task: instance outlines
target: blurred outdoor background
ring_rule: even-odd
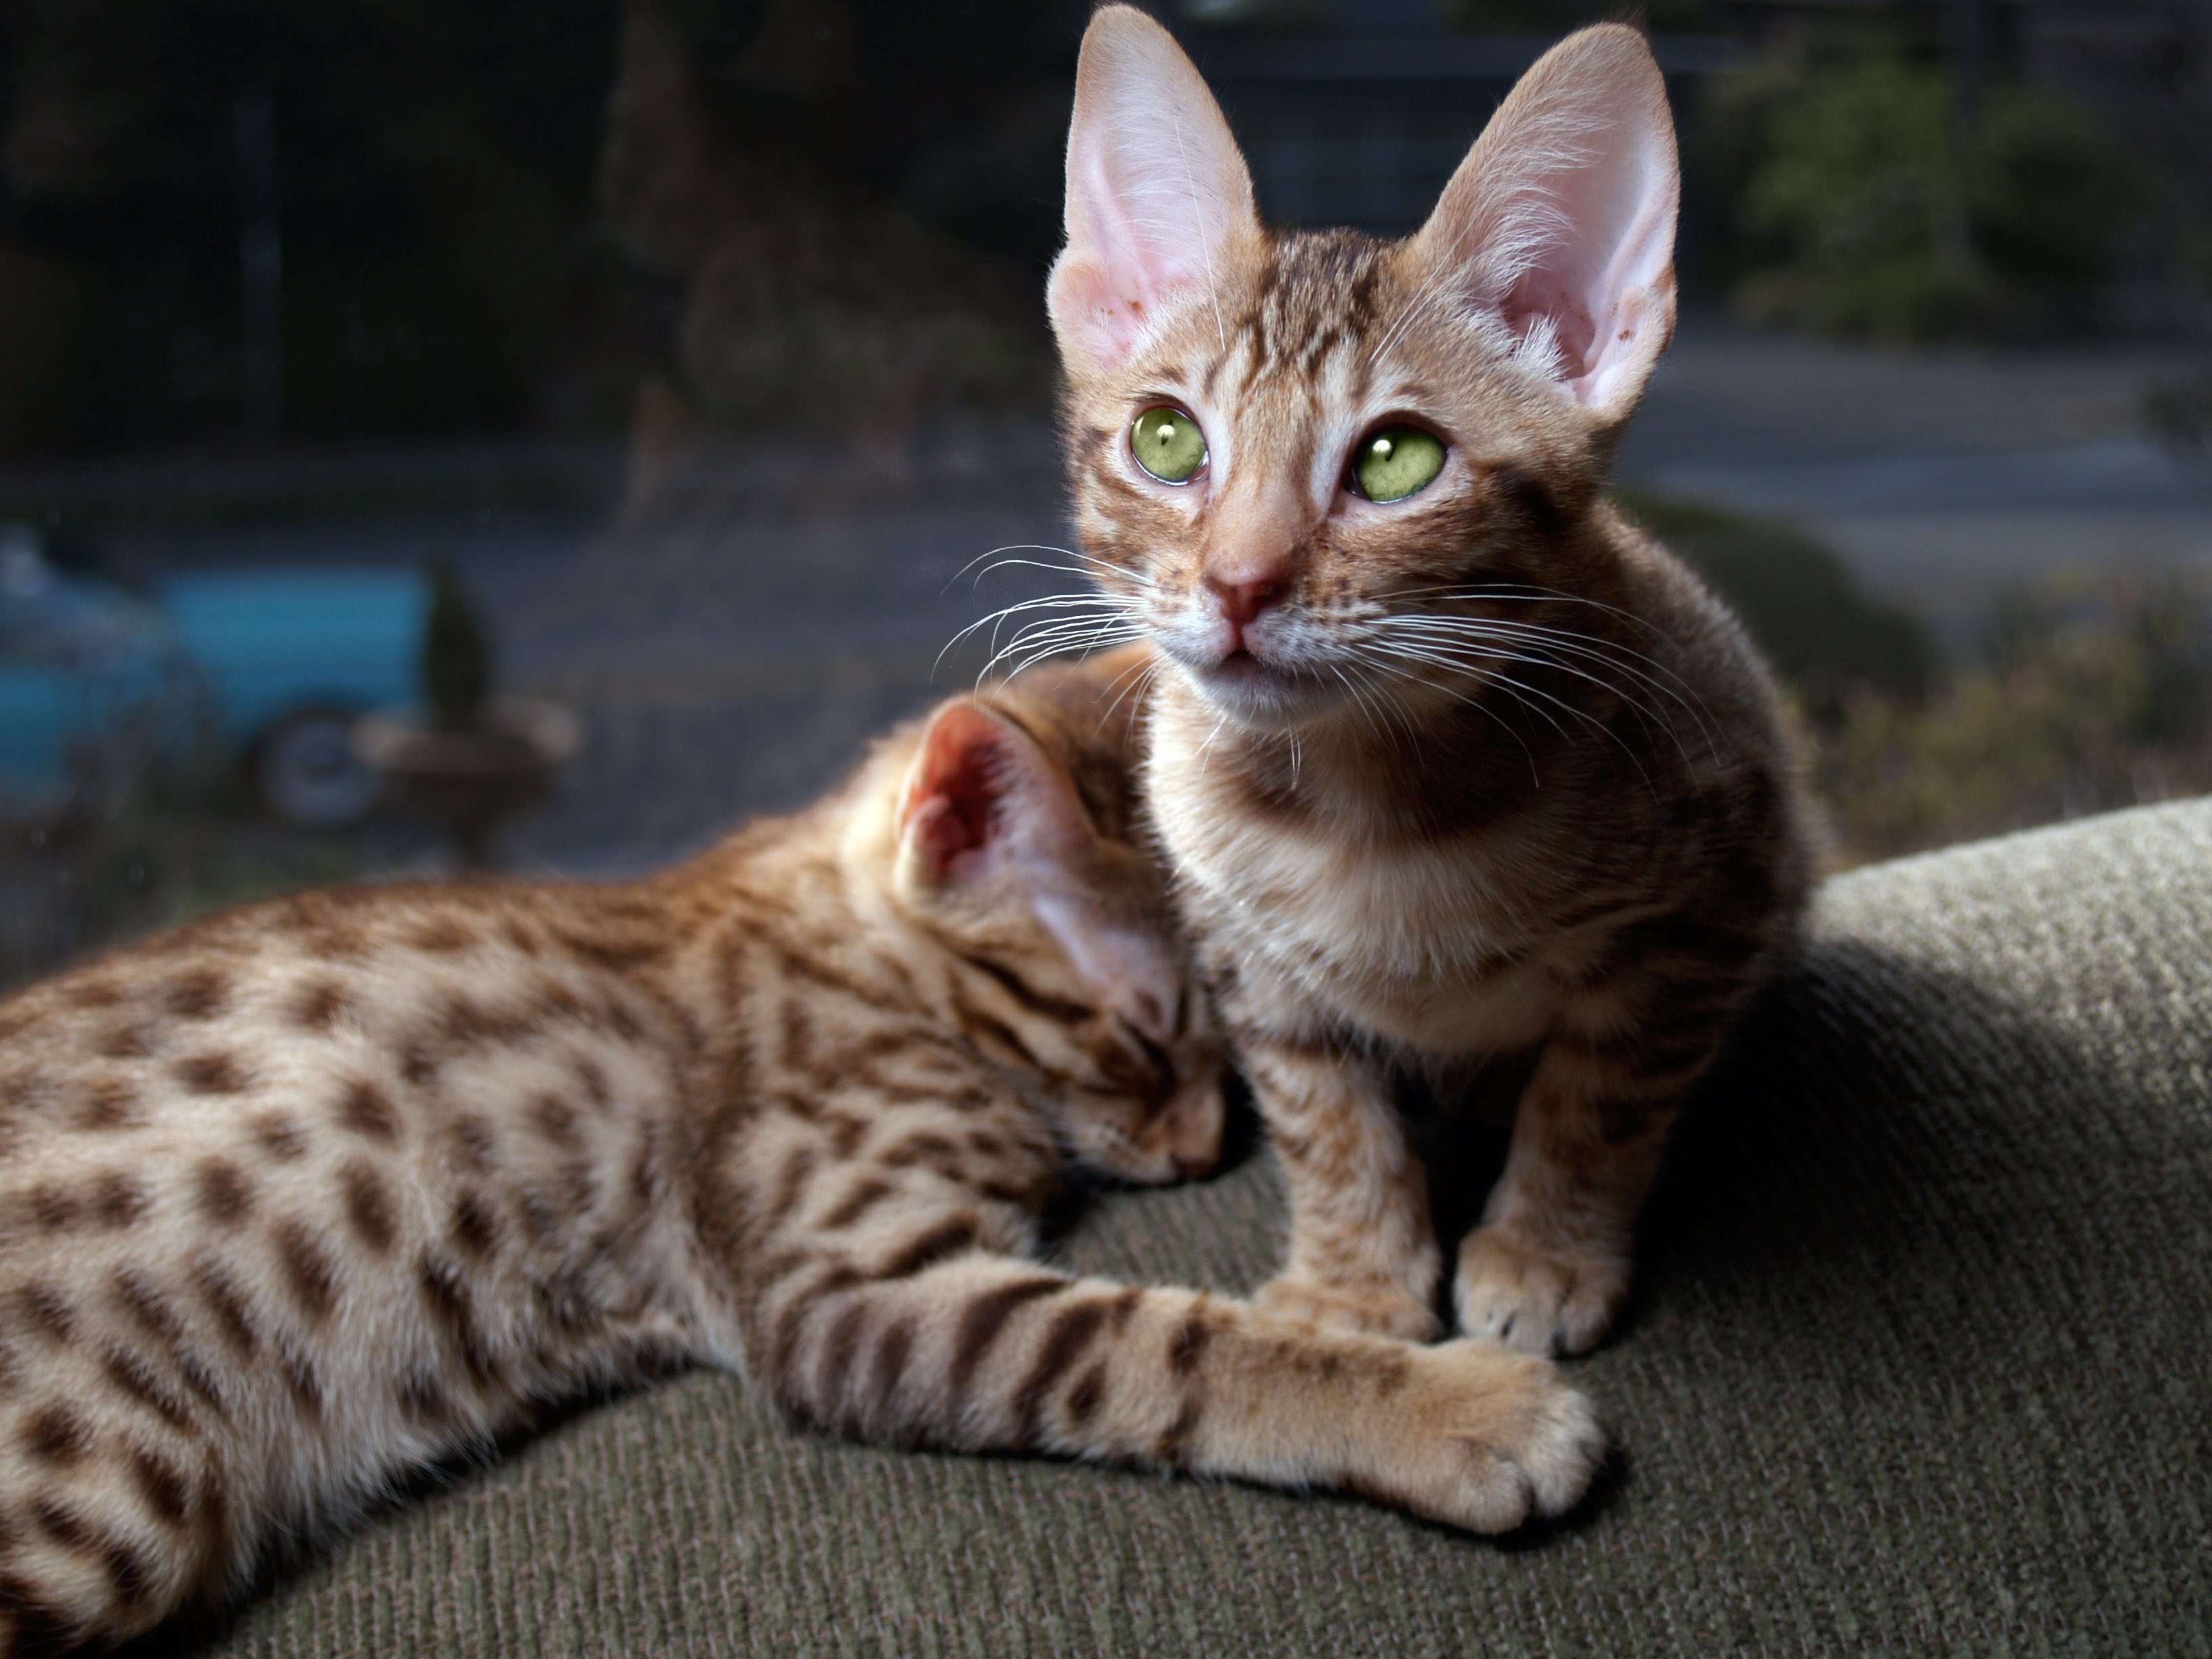
[[[1021,566],[976,576],[994,549],[1067,545],[1041,286],[1058,236],[1060,155],[1084,0],[10,0],[0,35],[0,983],[208,906],[304,882],[452,864],[455,845],[520,869],[626,872],[695,848],[742,815],[799,804],[836,778],[872,732],[975,675],[986,648],[940,649],[976,615],[1076,579]],[[1674,98],[1686,155],[1682,325],[1621,458],[1624,499],[1736,603],[1788,678],[1848,862],[2212,787],[2212,0],[1651,0],[1643,13]],[[1206,70],[1250,156],[1264,212],[1277,222],[1410,229],[1515,76],[1564,30],[1626,9],[1561,0],[1177,0],[1156,7]],[[566,765],[470,814],[430,787],[395,805],[356,759],[347,723],[373,702],[428,700],[432,730],[492,727]]]

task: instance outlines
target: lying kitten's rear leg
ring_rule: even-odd
[[[1055,1273],[1030,1261],[973,1249],[916,1264],[910,1249],[869,1268],[830,1254],[788,1273],[785,1291],[764,1302],[753,1348],[756,1377],[797,1420],[869,1439],[962,1449],[1041,1452],[1244,1479],[1282,1487],[1338,1486],[1477,1532],[1498,1532],[1569,1507],[1585,1488],[1605,1445],[1588,1405],[1544,1361],[1465,1340],[1431,1348],[1274,1321],[1241,1303],[1190,1291],[1139,1288]]]

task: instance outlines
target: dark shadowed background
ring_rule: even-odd
[[[986,610],[1073,584],[1056,453],[1041,284],[1057,240],[1060,154],[1085,4],[1045,0],[16,0],[0,29],[0,978],[227,900],[300,882],[452,862],[451,827],[389,798],[352,823],[301,827],[347,799],[343,724],[373,692],[332,665],[381,651],[388,696],[448,696],[481,675],[574,712],[582,741],[546,799],[499,828],[491,851],[516,867],[628,871],[696,846],[740,815],[800,803],[848,767],[868,733],[975,677],[990,650],[952,636]],[[1738,604],[1787,676],[1850,860],[2212,787],[2212,6],[2201,0],[1656,0],[1645,9],[1685,143],[1684,321],[1622,459],[1624,498]],[[1472,0],[1189,0],[1159,8],[1218,89],[1273,221],[1409,229],[1515,76],[1562,31],[1620,7]],[[384,572],[383,600],[328,580]]]

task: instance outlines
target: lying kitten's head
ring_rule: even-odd
[[[978,1046],[1030,1057],[1014,1066],[1069,1150],[1083,1163],[1127,1180],[1155,1183],[1206,1173],[1218,1163],[1222,1142],[1224,1048],[1177,931],[1159,865],[1128,839],[1126,757],[1107,745],[1097,720],[1069,720],[1053,697],[1028,695],[1019,682],[977,697],[949,700],[887,757],[902,763],[890,799],[890,898],[928,935],[996,988],[982,1017],[1000,1025]]]
[[[1527,619],[1528,591],[1577,588],[1567,529],[1595,501],[1611,448],[1672,329],[1677,169],[1665,88],[1642,37],[1619,25],[1585,30],[1552,51],[1522,80],[1455,173],[1427,225],[1400,243],[1343,232],[1274,235],[1260,226],[1243,160],[1203,81],[1166,32],[1139,11],[1111,6],[1095,16],[1084,43],[1067,159],[1066,247],[1052,272],[1048,303],[1066,371],[1067,430],[1082,536],[1106,588],[1224,714],[1255,726],[1292,726],[1356,700],[1361,684],[1470,665],[1473,635],[1437,618]]]

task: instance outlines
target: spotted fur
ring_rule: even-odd
[[[1036,1214],[1073,1158],[1133,1181],[1163,1181],[1209,1168],[1221,1139],[1218,1038],[1184,973],[1156,868],[1131,844],[1127,711],[1102,724],[1097,683],[1077,674],[954,704],[886,741],[842,793],[799,817],[756,824],[690,863],[631,884],[419,883],[307,894],[223,915],[60,975],[0,1005],[0,1654],[110,1642],[149,1629],[185,1602],[231,1594],[273,1542],[342,1521],[411,1469],[482,1450],[541,1403],[690,1362],[735,1369],[798,1424],[894,1443],[1097,1457],[1286,1484],[1342,1484],[1460,1525],[1497,1529],[1574,1498],[1598,1449],[1588,1409],[1542,1365],[1500,1353],[1310,1334],[1219,1297],[1081,1279],[1033,1261]]]
[[[1132,9],[1106,8],[1086,36],[1069,152],[1068,241],[1049,291],[1066,374],[1065,426],[1084,558],[1121,620],[1158,644],[1164,661],[1142,771],[1192,929],[1289,1181],[1293,1212],[1287,1260],[1261,1305],[1315,1322],[1430,1336],[1442,1264],[1420,1169],[1393,1103],[1408,1073],[1445,1085],[1505,1055],[1533,1055],[1504,1171],[1457,1261],[1460,1327],[1538,1352],[1583,1350],[1600,1338],[1628,1293],[1632,1230],[1677,1109],[1790,937],[1809,885],[1807,816],[1771,678],[1741,628],[1692,575],[1605,502],[1612,448],[1672,327],[1675,157],[1663,86],[1641,37],[1618,25],[1583,31],[1547,54],[1502,107],[1419,234],[1393,242],[1341,231],[1276,234],[1260,225],[1243,161],[1202,81],[1163,29]],[[1403,425],[1443,442],[1443,469],[1417,495],[1376,503],[1356,488],[1358,447]],[[1131,453],[1133,419],[1164,404],[1198,422],[1210,455],[1185,484],[1151,477]]]

